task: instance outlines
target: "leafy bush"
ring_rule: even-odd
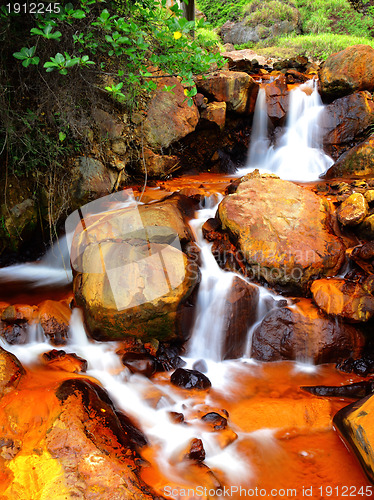
[[[349,35],[337,35],[325,33],[323,34],[297,36],[284,36],[272,40],[272,45],[268,47],[256,47],[256,50],[260,55],[287,58],[291,58],[297,55],[304,55],[312,59],[324,60],[331,54],[342,50],[350,46],[358,44],[366,44],[371,45],[374,49],[374,40],[369,40],[365,38],[348,36]],[[246,44],[236,48],[247,48]]]
[[[294,6],[285,2],[278,0],[267,0],[263,1],[257,0],[252,0],[244,7],[244,15],[246,15],[245,23],[249,26],[255,27],[258,25],[263,25],[269,27],[276,23],[283,21],[289,21],[295,24],[297,24],[299,16],[297,11]]]
[[[166,0],[136,0],[130,1],[78,0],[75,7],[72,3],[58,4],[58,8],[38,14],[8,12],[8,7],[0,6],[0,20],[3,28],[0,33],[0,78],[0,152],[7,165],[18,173],[30,171],[37,163],[40,168],[48,168],[61,154],[75,151],[78,145],[85,146],[87,135],[94,126],[90,117],[91,109],[100,105],[104,109],[114,105],[131,110],[151,91],[156,88],[160,70],[167,74],[180,75],[187,87],[186,95],[190,105],[195,90],[192,74],[208,72],[212,63],[221,65],[223,57],[207,49],[216,44],[216,40],[199,31],[205,28],[204,19],[196,23],[186,20],[178,6],[166,7]],[[39,145],[25,144],[24,135],[28,128],[28,122],[45,136],[44,142],[54,143],[57,149],[47,157],[39,154]],[[30,122],[28,109],[38,118]],[[192,36],[197,28],[197,37]]]

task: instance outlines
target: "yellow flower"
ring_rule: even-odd
[[[184,89],[184,95],[187,96],[188,94],[188,89]]]
[[[177,39],[181,38],[182,34],[181,32],[177,31],[175,32],[174,33],[174,39],[179,40]]]

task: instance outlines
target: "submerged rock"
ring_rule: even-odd
[[[211,387],[211,383],[209,379],[205,375],[201,373],[196,370],[191,370],[180,368],[178,368],[171,376],[170,380],[172,384],[181,387],[185,389],[194,389],[205,390]]]
[[[333,419],[333,423],[343,438],[348,444],[358,458],[362,466],[370,481],[374,483],[374,443],[373,426],[374,396],[370,395],[362,399],[353,403],[337,412]]]
[[[253,334],[251,356],[261,361],[294,360],[319,364],[339,361],[350,356],[359,357],[364,344],[364,338],[360,331],[352,325],[348,325],[336,320],[328,318],[308,299],[301,299],[293,306],[274,309],[267,314],[261,323],[255,330]]]
[[[374,297],[367,292],[361,284],[338,278],[324,279],[314,281],[311,287],[313,298],[317,305],[325,312],[330,315],[356,322],[367,322],[374,314]]]
[[[244,256],[248,276],[257,280],[264,279],[271,285],[277,285],[305,290],[312,278],[323,275],[327,276],[336,275],[344,259],[343,245],[329,230],[329,205],[312,192],[293,183],[271,176],[252,175],[242,179],[236,192],[224,198],[218,208],[218,216],[222,224],[222,229],[227,231],[232,242]]]
[[[322,96],[326,99],[331,100],[361,90],[366,90],[370,91],[374,90],[374,49],[368,45],[354,45],[329,56],[323,65],[319,75]]]
[[[154,357],[146,353],[128,352],[122,357],[122,363],[133,373],[138,373],[148,377],[152,376],[156,370],[156,365]]]
[[[363,194],[359,193],[354,193],[344,200],[337,211],[338,220],[342,225],[347,226],[355,226],[361,223],[364,219],[368,213],[368,204]]]

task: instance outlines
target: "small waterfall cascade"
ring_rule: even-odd
[[[323,152],[321,138],[319,132],[319,119],[323,106],[316,84],[316,80],[311,80],[289,92],[289,110],[285,130],[278,143],[270,146],[267,127],[268,119],[265,90],[261,88],[258,95],[255,110],[252,135],[247,164],[245,168],[239,170],[238,175],[244,175],[256,168],[265,173],[273,173],[286,180],[311,181],[315,180],[333,164],[333,160]]]
[[[192,220],[190,224],[195,233],[196,239],[201,251],[201,281],[199,289],[196,318],[191,338],[187,352],[188,357],[195,358],[201,358],[218,362],[222,360],[222,336],[224,332],[225,324],[225,303],[227,294],[230,289],[235,274],[230,272],[223,271],[218,265],[211,251],[211,244],[204,240],[202,232],[202,226],[205,221],[215,215],[218,204],[210,208],[205,208],[198,211],[196,219]]]

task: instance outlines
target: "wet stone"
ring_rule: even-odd
[[[122,357],[122,363],[133,373],[137,373],[143,375],[147,377],[151,377],[155,373],[156,369],[156,364],[154,358],[150,355],[145,353],[129,352]]]
[[[42,355],[42,362],[52,369],[66,371],[72,373],[86,372],[88,365],[87,361],[73,353],[67,353],[63,350],[58,350],[54,349],[48,352],[47,352]]]
[[[202,359],[200,359],[195,362],[192,367],[193,369],[203,373],[205,373],[208,371],[208,367],[206,361]]]
[[[171,376],[170,380],[172,384],[181,387],[185,389],[194,389],[205,390],[211,387],[211,383],[209,379],[203,374],[196,370],[191,370],[180,368],[178,368]]]
[[[210,412],[205,415],[200,419],[204,421],[204,422],[210,424],[215,431],[220,430],[221,430],[227,427],[227,419],[215,412]]]
[[[168,414],[171,421],[176,424],[179,423],[184,423],[184,416],[182,413],[170,411]]]
[[[186,458],[190,460],[194,460],[198,462],[201,462],[205,460],[205,455],[206,457],[205,451],[202,440],[200,439],[195,438],[191,441],[189,451],[186,456]]]

